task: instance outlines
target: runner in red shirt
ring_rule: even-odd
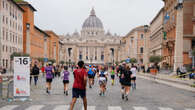
[[[70,110],[73,110],[74,106],[74,105],[76,102],[77,98],[81,97],[83,99],[84,109],[85,110],[87,110],[87,104],[86,91],[87,77],[87,73],[85,69],[84,68],[84,63],[83,61],[79,61],[78,64],[79,68],[74,70],[74,80],[72,92],[72,101],[70,106]]]

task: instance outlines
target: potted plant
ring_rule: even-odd
[[[150,56],[149,60],[151,64],[152,62],[153,64],[153,68],[150,69],[150,73],[154,75],[156,75],[156,74],[158,70],[157,68],[160,61],[161,62],[162,61],[162,57],[160,56]]]

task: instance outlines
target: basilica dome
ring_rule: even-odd
[[[82,28],[84,29],[89,28],[93,28],[91,29],[95,28],[99,29],[103,29],[103,24],[99,18],[97,17],[96,16],[95,11],[96,10],[92,9],[90,15],[85,21],[83,24]]]

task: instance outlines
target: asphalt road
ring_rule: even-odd
[[[131,92],[129,96],[129,100],[125,101],[121,99],[120,86],[118,82],[118,77],[115,82],[116,82],[114,86],[110,86],[112,85],[109,79],[107,86],[107,91],[105,96],[101,97],[98,95],[99,91],[99,88],[97,79],[95,80],[96,82],[92,89],[87,88],[88,110],[195,110],[195,93],[190,92],[161,84],[148,80],[137,78],[137,90]],[[40,77],[39,80],[38,86],[31,85],[31,98],[30,96],[31,101],[18,101],[9,103],[5,102],[0,104],[0,110],[68,110],[68,106],[71,100],[71,88],[73,81],[73,77],[71,74],[70,79],[71,79],[70,84],[69,96],[65,96],[63,93],[63,86],[61,78],[55,78],[52,84],[52,90],[51,95],[46,94],[45,89],[45,78]],[[78,98],[77,104],[76,102],[75,110],[82,110],[82,100]]]

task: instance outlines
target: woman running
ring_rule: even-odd
[[[131,82],[131,74],[132,74],[129,67],[128,65],[125,69],[125,70],[122,75],[121,77],[123,78],[124,94],[123,96],[125,96],[121,99],[125,99],[127,101],[128,100],[128,96],[130,92]]]
[[[136,66],[132,65],[131,71],[132,73],[131,77],[132,85],[132,89],[135,90],[136,88],[136,74],[137,70]]]
[[[47,64],[45,69],[46,75],[46,93],[50,94],[51,90],[51,85],[54,73],[54,70],[51,63],[48,64],[50,65]]]
[[[64,91],[64,95],[65,93],[67,97],[68,95],[68,90],[69,78],[70,72],[69,74],[68,67],[66,66],[64,66],[64,70],[62,72],[64,73],[62,74],[63,76]]]
[[[106,82],[107,76],[107,72],[106,72],[104,67],[103,66],[99,72],[98,77],[99,79],[100,91],[99,95],[101,96],[105,96],[106,86],[107,80]]]
[[[112,67],[111,74],[111,80],[112,80],[111,84],[114,85],[115,75],[115,69],[116,68]]]

